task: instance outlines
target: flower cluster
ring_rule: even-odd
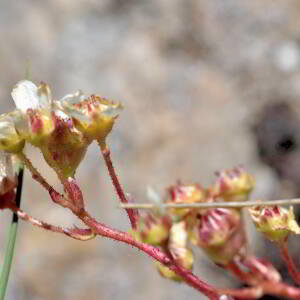
[[[112,129],[122,105],[94,95],[86,96],[80,91],[67,95],[59,100],[53,99],[49,86],[43,82],[38,86],[26,80],[19,82],[12,91],[12,97],[17,107],[14,111],[0,116],[0,209],[7,208],[14,212],[13,222],[19,217],[35,226],[79,240],[84,241],[94,238],[98,235],[125,243],[143,251],[156,260],[156,267],[161,275],[172,280],[184,281],[211,299],[229,299],[229,295],[242,299],[256,299],[265,294],[272,294],[283,297],[289,296],[294,299],[300,299],[300,290],[282,282],[279,272],[266,260],[257,258],[249,252],[244,228],[243,213],[240,207],[254,205],[254,202],[245,204],[254,186],[254,178],[241,167],[220,171],[215,182],[211,187],[205,188],[198,184],[184,184],[180,182],[168,188],[164,199],[149,190],[149,194],[158,204],[154,211],[140,215],[135,205],[127,205],[131,201],[122,188],[112,162],[109,149],[105,139]],[[75,179],[75,172],[83,158],[88,147],[94,140],[98,143],[108,171],[120,201],[124,204],[132,227],[130,233],[117,230],[97,221],[86,209],[83,194]],[[34,179],[48,191],[53,202],[70,210],[88,228],[66,228],[50,224],[29,215],[19,207],[21,183],[16,190],[17,180],[22,181],[23,172],[18,172],[17,168],[20,161],[29,169]],[[288,251],[287,239],[290,234],[300,234],[300,228],[297,223],[292,208],[288,209],[277,206],[269,206],[265,204],[248,209],[257,229],[269,239],[277,243],[282,257],[286,264],[290,274],[297,284],[300,284],[300,274]],[[211,286],[195,276],[191,271],[194,263],[192,246],[199,248],[216,264],[230,271],[250,287],[241,290],[219,289]],[[27,142],[39,148],[49,166],[54,169],[62,183],[64,190],[63,195],[54,189],[32,164],[22,151]]]
[[[138,229],[132,233],[136,238],[142,241],[159,247],[166,252],[170,254],[172,258],[177,264],[186,269],[192,269],[194,260],[190,244],[194,245],[202,249],[214,263],[225,267],[236,257],[243,254],[246,250],[246,240],[241,211],[237,209],[218,208],[210,209],[180,208],[170,208],[163,213],[157,212],[148,213],[141,217]],[[231,170],[226,170],[219,173],[215,184],[209,188],[203,188],[198,184],[183,184],[179,182],[175,185],[168,188],[164,202],[176,204],[207,202],[230,201],[233,199],[247,199],[249,194],[253,187],[254,183],[252,176],[247,173],[241,168],[235,168]],[[180,277],[163,265],[157,264],[158,270],[162,276],[175,280],[181,280]]]
[[[73,177],[78,166],[82,160],[90,143],[95,139],[100,143],[105,143],[105,139],[111,130],[119,112],[122,107],[121,103],[114,103],[98,96],[86,96],[80,92],[67,95],[60,100],[53,100],[49,85],[42,83],[38,86],[27,80],[22,80],[13,88],[12,97],[18,109],[14,111],[0,116],[0,150],[12,153],[19,153],[23,150],[25,143],[30,143],[40,149],[46,161],[56,172],[61,180]]]
[[[280,281],[279,273],[270,265],[261,261],[247,260],[252,255],[248,253],[242,210],[235,208],[191,208],[172,208],[163,211],[157,210],[141,216],[138,228],[131,233],[137,240],[159,247],[173,259],[177,264],[183,268],[191,270],[194,262],[192,250],[190,244],[199,248],[216,264],[227,269],[239,261],[247,267],[254,263],[254,269],[250,269],[248,276],[252,277],[252,281],[262,278],[269,278],[272,274]],[[204,188],[197,184],[183,184],[179,182],[175,185],[168,188],[164,203],[171,204],[188,204],[208,202],[215,202],[246,201],[255,184],[252,176],[246,172],[240,167],[218,172],[215,184],[208,188]],[[296,222],[292,207],[289,210],[278,206],[256,206],[248,209],[256,228],[269,239],[283,245],[291,233],[300,234],[300,228]],[[156,263],[159,273],[164,277],[181,282],[181,277],[167,267],[160,263]],[[255,274],[257,268],[262,270],[262,274]]]

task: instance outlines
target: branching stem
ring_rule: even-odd
[[[91,239],[95,237],[91,229],[67,228],[65,228],[58,226],[53,225],[37,219],[27,214],[27,213],[20,209],[16,206],[11,206],[10,208],[19,218],[32,224],[33,225],[52,232],[61,233],[78,240],[85,241]]]
[[[128,233],[113,229],[103,224],[98,222],[93,218],[86,212],[85,212],[78,216],[88,227],[92,229],[95,234],[128,244],[134,247],[139,249],[164,265],[168,267],[185,280],[185,282],[205,295],[210,299],[214,300],[218,300],[220,295],[216,289],[210,285],[206,283],[201,280],[191,272],[179,266],[166,254],[158,248],[148,244],[140,242],[136,240]]]
[[[43,177],[39,172],[33,165],[30,160],[23,152],[19,152],[17,155],[20,160],[21,160],[31,173],[34,180],[35,180],[38,182],[49,192],[52,188]]]

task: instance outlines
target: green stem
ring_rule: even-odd
[[[9,238],[6,250],[3,267],[1,272],[0,283],[0,300],[4,300],[7,288],[8,281],[12,263],[16,238],[18,225],[18,217],[16,213],[13,214],[12,222],[10,226],[9,234]],[[19,172],[18,177],[18,184],[16,198],[16,203],[17,207],[20,207],[21,194],[23,181],[23,170],[22,168]]]

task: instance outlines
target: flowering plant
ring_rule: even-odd
[[[248,249],[242,207],[247,206],[256,228],[279,247],[290,274],[296,283],[300,284],[300,275],[288,251],[287,241],[290,234],[299,234],[300,229],[295,219],[292,208],[288,210],[273,203],[257,203],[246,202],[255,185],[253,177],[240,167],[219,172],[213,185],[206,188],[197,183],[184,184],[180,182],[168,188],[165,197],[158,197],[160,202],[147,212],[140,212],[127,198],[114,169],[106,140],[123,106],[96,95],[87,96],[79,91],[73,94],[69,94],[59,100],[53,99],[48,84],[42,83],[38,86],[27,80],[22,80],[13,88],[12,97],[16,105],[16,110],[0,116],[0,208],[12,210],[19,218],[43,229],[62,234],[81,241],[92,239],[98,236],[107,237],[127,244],[139,249],[154,259],[157,269],[162,276],[171,280],[184,282],[211,299],[256,299],[267,293],[293,299],[300,299],[300,289],[283,282],[279,273],[268,260],[256,258]],[[117,194],[128,215],[131,227],[128,232],[117,230],[97,221],[85,208],[85,201],[75,175],[88,147],[94,140],[98,143]],[[33,217],[21,210],[16,200],[21,181],[20,176],[18,183],[16,165],[20,162],[31,172],[33,178],[47,190],[53,202],[71,211],[87,227],[83,228],[74,227],[66,228],[52,225]],[[239,289],[222,289],[211,286],[192,273],[194,261],[193,252],[197,249],[201,249],[216,264],[234,275],[250,287]],[[57,192],[32,164],[24,152],[24,147],[27,142],[40,149],[46,162],[56,173],[64,189],[64,195]]]

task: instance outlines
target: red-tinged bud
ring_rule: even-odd
[[[217,264],[226,265],[231,262],[234,257],[242,251],[243,251],[246,240],[243,228],[240,212],[234,209],[226,209],[218,208],[204,211],[196,215],[197,219],[189,232],[189,238],[193,244],[197,245],[204,250],[209,257]]]
[[[169,217],[165,215],[166,216],[160,216],[149,213],[142,217],[141,215],[137,230],[132,231],[132,235],[137,239],[145,243],[157,246],[162,245],[167,242],[169,236],[169,232],[171,225],[171,221]]]
[[[212,189],[212,194],[216,197],[222,197],[226,201],[246,201],[255,184],[255,180],[251,175],[244,171],[244,169],[240,167],[235,168],[226,170],[217,173],[218,177],[215,185]]]
[[[76,182],[74,178],[69,177],[64,183],[64,188],[66,196],[66,197],[73,205],[75,209],[79,212],[83,209],[84,209],[84,202],[82,193],[79,187]]]
[[[191,203],[204,202],[206,199],[207,195],[206,190],[202,189],[200,185],[196,184],[185,185],[180,183],[177,184],[168,188],[168,196],[166,202],[167,203],[181,204],[186,203]],[[171,214],[171,215],[179,217],[183,217],[188,214],[191,210],[192,209],[180,208],[172,208],[167,211]]]
[[[170,231],[169,239],[168,244],[168,248],[172,257],[178,264],[186,269],[192,270],[194,260],[193,255],[191,250],[187,248],[188,234],[185,222],[181,220],[181,222],[173,224]]]
[[[277,206],[257,206],[248,210],[250,214],[258,231],[262,232],[269,240],[276,242],[284,242],[290,233],[296,234],[300,234],[300,229],[295,219],[292,205],[289,209],[281,207],[276,205]]]

